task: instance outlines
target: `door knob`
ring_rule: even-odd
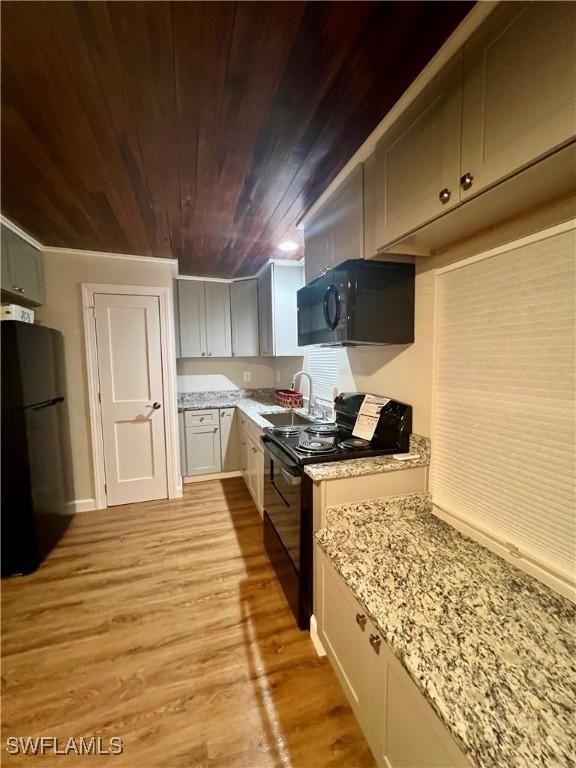
[[[462,189],[466,190],[470,189],[473,184],[474,177],[471,173],[467,172],[461,177],[460,182]]]
[[[445,188],[440,191],[439,195],[439,199],[442,204],[444,204],[448,203],[451,197],[451,193],[449,189]]]
[[[158,410],[161,408],[161,404],[157,402],[154,402],[152,406],[152,407],[154,410]]]

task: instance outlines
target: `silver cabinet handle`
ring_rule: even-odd
[[[16,285],[12,286],[13,290],[18,293],[23,293],[26,291],[21,286],[17,286]]]
[[[451,197],[451,193],[449,189],[445,188],[440,191],[439,195],[439,199],[442,204],[444,204],[448,203]]]
[[[363,614],[357,613],[355,618],[358,625],[363,632],[365,629],[367,620],[365,615]]]
[[[470,189],[473,184],[474,177],[471,173],[467,172],[460,179],[460,184],[462,189],[466,190]]]
[[[375,634],[371,634],[369,638],[369,641],[375,653],[379,654],[380,650],[381,642],[382,642],[380,637],[379,636]]]
[[[255,447],[251,447],[251,449],[252,453],[258,452],[257,451],[257,449]]]
[[[161,404],[158,402],[154,402],[152,406],[152,407],[154,410],[158,410],[161,408]]]
[[[213,432],[218,432],[218,427],[215,427],[213,430]]]

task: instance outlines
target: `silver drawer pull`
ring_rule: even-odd
[[[379,655],[381,643],[382,642],[380,637],[379,636],[375,634],[371,634],[369,638],[369,641],[374,651]]]
[[[355,618],[358,625],[361,629],[363,631],[365,630],[367,619],[365,615],[363,614],[357,613]]]
[[[13,287],[12,285],[13,290],[18,293],[24,293],[25,291],[23,287],[14,285]]]

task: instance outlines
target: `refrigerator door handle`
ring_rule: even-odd
[[[58,397],[33,406],[29,406],[29,410],[40,410],[44,408],[50,407],[59,403],[64,402],[65,397]]]

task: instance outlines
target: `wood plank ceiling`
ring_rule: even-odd
[[[279,255],[276,244],[287,238],[299,240],[296,224],[470,9],[469,2],[2,2],[2,211],[45,245],[178,258],[181,273],[230,277],[254,273],[265,259]]]

